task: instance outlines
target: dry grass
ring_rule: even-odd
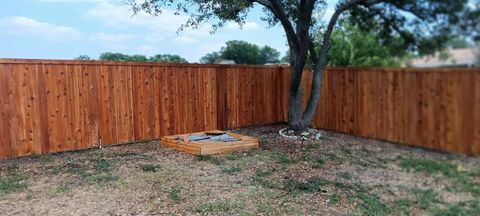
[[[440,153],[331,132],[323,140],[301,144],[277,136],[282,124],[234,130],[239,133],[259,137],[261,149],[240,153],[217,156],[196,157],[160,147],[156,142],[142,143],[98,149],[0,161],[0,212],[5,215],[156,215],[160,214],[201,215],[376,215],[474,215],[480,213],[480,159],[459,155]]]

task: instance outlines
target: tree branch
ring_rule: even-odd
[[[282,25],[285,31],[287,38],[289,44],[291,48],[295,49],[295,53],[298,50],[299,46],[297,37],[292,24],[288,18],[283,7],[279,1],[277,0],[268,0],[270,3],[270,7],[268,7],[279,21]]]
[[[323,71],[326,66],[328,53],[331,45],[330,39],[334,28],[340,15],[344,12],[348,10],[352,7],[358,4],[361,4],[365,6],[370,6],[381,2],[381,0],[375,0],[371,1],[365,0],[351,0],[339,5],[330,20],[325,33],[324,32],[323,40],[322,44],[314,71],[311,87],[311,93],[308,102],[307,107],[302,118],[305,120],[312,119],[317,107],[321,92],[321,83]]]

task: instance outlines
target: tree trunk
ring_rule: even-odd
[[[299,68],[292,67],[291,71],[292,77],[290,85],[289,101],[288,120],[288,124],[289,128],[297,132],[305,130],[310,125],[311,119],[304,119],[303,107],[302,100],[302,91],[301,78],[303,71],[303,67],[301,73]],[[300,80],[300,84],[298,84],[298,79],[297,81],[298,75]]]
[[[316,73],[312,81],[312,91],[307,106],[307,110],[303,111],[302,97],[301,84],[297,92],[290,90],[289,101],[289,109],[288,122],[289,128],[297,132],[306,130],[311,124],[317,107],[320,99],[321,89],[321,84],[322,70],[317,72]]]

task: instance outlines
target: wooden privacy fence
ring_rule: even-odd
[[[351,68],[330,68],[326,74],[323,81],[321,100],[321,105],[317,111],[314,121],[315,126],[341,132],[433,149],[450,152],[456,152],[473,155],[480,155],[480,68],[474,69],[417,69]]]
[[[116,144],[144,140],[156,139],[163,135],[282,122],[287,121],[289,74],[289,68],[274,66],[204,65],[189,64],[175,65],[147,63],[0,59],[0,101],[1,105],[0,128],[0,158],[91,148],[99,145]],[[480,71],[472,69],[432,69],[328,68],[323,82],[321,103],[314,121],[315,126],[332,130],[440,150],[480,155]],[[304,80],[307,87],[312,74],[307,71]],[[305,88],[305,99],[309,89]]]

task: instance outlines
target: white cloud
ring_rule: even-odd
[[[31,18],[19,16],[15,16],[13,17],[7,17],[1,20],[0,21],[0,27],[12,33],[25,35],[26,34],[30,34],[35,37],[41,37],[48,40],[64,40],[75,39],[81,37],[82,33],[76,29],[71,27],[66,26],[62,26],[50,23],[45,22],[41,22]]]
[[[112,0],[38,0],[36,1],[45,2],[62,3],[76,3],[91,2],[95,3],[102,2],[107,2]]]
[[[137,52],[138,51],[143,54],[150,55],[155,54],[157,52],[157,48],[154,47],[146,44],[143,45],[137,48]]]
[[[226,26],[227,29],[232,30],[237,30],[241,29],[246,30],[256,30],[260,29],[260,25],[255,22],[248,22],[248,21],[242,26],[241,27],[238,23],[234,22],[228,22]]]
[[[177,36],[179,37],[175,37],[174,40],[176,43],[187,44],[197,43],[199,40],[193,37],[185,36]]]
[[[129,6],[104,2],[99,4],[87,11],[86,16],[91,19],[96,19],[110,27],[121,29],[131,28],[135,27],[146,28],[148,32],[145,36],[145,39],[156,42],[161,41],[168,37],[172,37],[176,41],[186,43],[190,43],[209,36],[210,28],[209,26],[201,26],[197,29],[186,29],[183,31],[177,33],[179,27],[187,21],[188,17],[184,15],[175,15],[173,10],[164,9],[160,16],[155,16],[142,12],[134,16]]]
[[[169,10],[164,10],[161,16],[156,17],[142,12],[134,16],[131,8],[127,5],[107,3],[108,2],[104,2],[98,4],[94,7],[88,10],[86,14],[87,17],[92,18],[98,19],[105,24],[112,27],[123,28],[134,26],[138,26],[147,27],[151,29],[158,29],[167,30],[170,32],[175,32],[180,25],[184,23],[187,19],[187,17],[179,15],[175,15],[173,11]]]
[[[136,35],[132,34],[110,34],[102,33],[98,33],[91,37],[92,40],[98,40],[102,42],[109,43],[121,43],[130,41],[136,38]]]

